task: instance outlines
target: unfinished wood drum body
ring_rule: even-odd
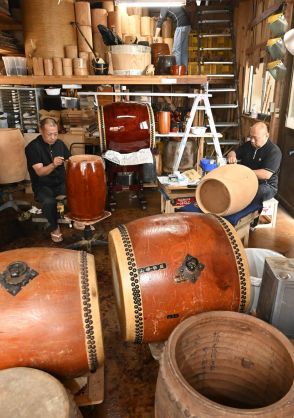
[[[164,341],[178,324],[186,318],[200,312],[214,310],[225,310],[244,311],[250,300],[250,279],[246,256],[241,243],[233,227],[223,219],[215,216],[191,213],[178,213],[153,216],[136,220],[126,225],[122,225],[110,232],[109,241],[114,286],[122,333],[125,340],[138,343]]]
[[[64,45],[76,45],[76,30],[71,23],[75,21],[74,0],[64,0],[57,2],[49,0],[26,0],[21,2],[22,10],[22,20],[24,36],[24,43],[26,56],[40,56],[44,58],[60,57],[64,57]]]
[[[206,175],[204,177],[198,185],[196,189],[196,201],[201,210],[205,213],[214,213],[223,216],[229,215],[240,211],[250,204],[257,193],[258,185],[258,180],[256,175],[253,170],[243,165],[235,164],[229,164],[217,168]]]
[[[100,143],[101,151],[111,150],[123,153],[129,153],[138,151],[145,148],[155,148],[155,129],[154,116],[152,108],[148,103],[142,104],[133,102],[117,102],[98,107],[98,119],[100,135]]]
[[[192,317],[183,322],[174,330],[164,348],[160,362],[160,369],[157,382],[155,402],[155,418],[181,418],[190,417],[207,418],[216,417],[239,418],[292,418],[294,414],[294,349],[289,340],[280,332],[270,325],[251,316],[234,312],[207,312]]]
[[[67,216],[71,219],[79,221],[97,221],[104,217],[105,213],[106,191],[106,178],[103,160],[101,157],[93,155],[77,155],[69,157],[66,176],[67,198],[69,213]]]
[[[2,128],[0,131],[0,153],[1,157],[0,172],[0,185],[2,185],[22,181],[25,179],[27,170],[27,163],[25,153],[25,142],[22,134],[20,129],[10,129]]]
[[[52,248],[24,248],[0,253],[0,304],[1,308],[0,327],[1,334],[0,341],[0,369],[19,366],[38,368],[57,375],[72,377],[82,375],[89,371],[95,371],[99,365],[103,363],[104,357],[97,284],[94,259],[92,255],[82,252],[71,250]]]
[[[23,367],[17,367],[0,371],[0,418],[82,418],[82,415],[73,400],[72,396],[58,380],[49,374],[36,369]]]

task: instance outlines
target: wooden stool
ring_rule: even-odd
[[[234,226],[240,238],[243,243],[244,247],[248,247],[250,228],[250,224],[259,214],[257,210],[251,213],[250,213],[242,218],[241,217],[235,226]]]
[[[255,227],[258,228],[273,228],[276,226],[277,214],[278,207],[279,201],[274,198],[268,200],[263,202],[263,209],[259,217],[263,217],[270,222],[264,223],[260,223]]]

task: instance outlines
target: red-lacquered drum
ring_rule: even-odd
[[[2,252],[0,258],[0,304],[1,308],[0,325],[0,369],[5,369],[11,367],[34,367],[61,376],[73,377],[81,375],[89,371],[95,371],[104,360],[103,342],[99,308],[98,293],[94,257],[86,252],[53,248],[24,248]]]
[[[76,155],[70,157],[68,162],[66,179],[67,193],[67,199],[69,211],[67,215],[70,219],[87,222],[91,221],[93,222],[97,221],[105,216],[106,186],[106,178],[103,160],[101,157],[93,155]]]
[[[250,279],[247,261],[243,246],[234,228],[225,219],[210,214],[178,213],[152,216],[135,220],[126,225],[122,225],[110,232],[109,242],[116,299],[122,332],[125,340],[139,343],[164,341],[179,322],[190,316],[200,312],[218,310],[245,311],[250,299]]]
[[[149,104],[145,103],[144,104],[132,102],[117,102],[98,107],[98,121],[100,133],[100,146],[102,151],[111,150],[123,153],[129,153],[138,151],[145,148],[155,148],[155,127],[153,110]]]

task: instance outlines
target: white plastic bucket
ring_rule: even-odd
[[[283,255],[275,251],[267,249],[255,248],[245,248],[249,266],[251,285],[251,294],[250,303],[247,309],[246,313],[251,314],[255,312],[256,310],[262,279],[265,261],[267,257],[284,257]]]

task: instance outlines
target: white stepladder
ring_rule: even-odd
[[[188,138],[190,136],[190,132],[193,121],[197,110],[204,110],[207,116],[210,129],[216,154],[218,160],[222,159],[222,153],[218,137],[221,136],[217,133],[211,109],[209,98],[212,95],[208,94],[190,94],[187,96],[195,98],[191,109],[190,116],[187,122],[186,128],[176,155],[175,160],[173,167],[173,171],[174,173],[178,171],[179,167]],[[204,106],[199,104],[203,101]]]

